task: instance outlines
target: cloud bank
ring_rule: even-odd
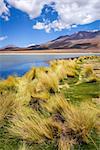
[[[31,19],[32,19],[36,18],[40,16],[43,8],[45,4],[50,5],[58,13],[58,19],[55,20],[51,22],[46,22],[45,20],[42,22],[37,22],[34,26],[33,24],[33,29],[39,29],[37,30],[45,29],[47,33],[48,32],[52,29],[56,30],[61,30],[66,28],[70,28],[73,25],[79,25],[87,24],[100,19],[100,0],[6,0],[9,5],[13,6],[13,7],[22,11],[28,14],[30,18]],[[5,6],[4,0],[1,0],[0,3],[0,14],[2,17],[2,14],[8,14],[9,10],[6,5]],[[54,3],[54,5],[52,5],[50,4]],[[49,18],[48,19],[49,21]]]

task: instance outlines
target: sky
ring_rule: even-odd
[[[95,31],[100,30],[100,0],[69,0],[0,0],[0,47],[10,46],[11,45],[15,46],[24,47],[36,44],[44,43],[51,40],[63,35],[73,34],[74,32],[83,31]]]

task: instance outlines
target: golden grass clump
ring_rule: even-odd
[[[12,94],[8,95],[0,96],[0,127],[3,126],[4,122],[11,117],[11,114],[12,116],[14,112],[18,107],[19,103],[15,100],[15,96],[13,94],[11,95]]]
[[[30,81],[33,81],[31,80],[35,79],[36,75],[36,68],[34,67],[23,76]]]
[[[78,65],[75,60],[70,60],[72,59],[68,60],[57,60],[54,62],[55,61],[51,62],[51,66],[52,70],[56,73],[59,79],[60,80],[64,80],[62,79],[67,78],[67,76],[70,77],[75,77],[78,73],[77,69],[78,69],[79,66]]]
[[[34,94],[43,93],[44,92],[45,93],[49,93],[47,92],[52,93],[54,93],[58,91],[59,87],[59,81],[55,73],[49,73],[47,74],[44,72],[39,75],[38,79],[33,80],[28,86],[29,89],[32,95]]]
[[[62,113],[66,121],[65,123],[70,130],[72,130],[73,134],[75,135],[77,143],[78,142],[84,142],[89,143],[87,142],[91,139],[91,135],[90,135],[92,130],[96,127],[96,123],[98,119],[98,114],[100,114],[100,111],[97,110],[96,107],[95,107],[92,105],[87,103],[83,103],[80,105],[80,109],[79,107],[75,107],[71,106],[70,109],[71,110],[69,110],[65,108],[65,112],[64,110],[63,113]]]
[[[12,127],[8,128],[9,132],[12,136],[20,138],[24,140],[26,140],[30,142],[33,141],[31,142],[35,142],[37,143],[41,142],[46,139],[44,138],[51,139],[52,139],[52,133],[50,128],[48,124],[47,123],[46,119],[40,114],[39,114],[35,111],[34,111],[31,109],[23,107],[24,108],[19,109],[16,113],[12,120],[11,121],[11,126]]]
[[[54,69],[54,73],[55,72],[59,80],[60,81],[64,79],[65,78],[67,78],[67,76],[65,68],[62,64],[57,65]]]
[[[47,103],[47,102],[50,97],[50,93],[46,92],[42,92],[40,93],[32,94],[29,104],[31,108],[37,111],[43,111],[44,109],[44,104]]]
[[[17,90],[16,85],[18,82],[18,81],[17,77],[10,76],[5,80],[0,80],[0,91],[1,93],[10,92],[11,91],[12,92],[16,92]]]
[[[50,62],[51,68],[52,71],[55,72],[59,80],[60,81],[64,79],[65,78],[67,78],[65,67],[63,63],[64,60],[54,60]]]
[[[30,100],[31,95],[29,85],[30,81],[29,83],[28,80],[26,78],[22,77],[23,78],[19,78],[18,83],[16,86],[17,87],[16,100],[17,100],[22,104],[23,103],[24,104],[28,104]]]
[[[75,60],[68,60],[65,62],[66,72],[68,77],[76,77],[74,76],[78,75],[78,71],[77,70],[79,67]]]
[[[36,68],[36,78],[38,78],[39,80],[40,74],[44,73],[48,74],[50,72],[51,68],[49,67],[40,67]]]
[[[74,144],[75,144],[74,140],[71,140],[70,138],[70,140],[62,136],[62,138],[61,136],[58,142],[58,150],[71,150],[71,147],[72,149]]]
[[[46,102],[44,105],[48,112],[53,113],[54,113],[60,110],[61,112],[64,107],[64,105],[65,107],[67,103],[64,99],[64,97],[58,94],[55,95],[51,96],[49,100],[48,98],[47,104]]]
[[[21,144],[18,150],[28,150],[28,148],[24,142],[22,145]]]
[[[30,95],[33,97],[40,98],[42,100],[43,99],[44,100],[48,100],[50,97],[50,93],[46,91],[38,93],[34,93]]]
[[[83,102],[80,106],[75,106],[67,102],[63,97],[57,96],[54,98],[52,98],[51,103],[47,104],[48,105],[47,110],[53,114],[52,118],[50,121],[51,126],[52,126],[57,129],[58,133],[55,134],[58,135],[59,135],[59,146],[61,150],[71,149],[71,147],[75,144],[87,143],[92,140],[93,143],[93,140],[91,136],[91,133],[93,129],[98,129],[98,121],[100,113],[99,109],[97,109],[95,105],[92,104],[87,102]],[[53,100],[55,101],[52,101]]]
[[[93,69],[93,66],[91,64],[88,64],[84,65],[79,75],[79,79],[78,83],[87,82],[96,82],[97,80],[96,74]]]
[[[49,63],[51,68],[56,66],[58,64],[58,60],[51,60]]]
[[[91,135],[92,130],[96,128],[98,132],[98,125],[99,127],[98,121],[100,113],[99,109],[96,108],[96,105],[86,102],[81,103],[80,106],[75,106],[67,101],[65,98],[60,95],[52,95],[50,99],[45,102],[43,106],[46,108],[45,111],[51,114],[48,117],[44,116],[39,110],[38,112],[34,109],[29,108],[29,106],[21,105],[20,103],[19,107],[13,107],[14,109],[13,116],[9,119],[10,125],[8,128],[9,134],[13,136],[26,141],[27,142],[32,142],[40,144],[41,143],[49,140],[54,141],[56,141],[58,146],[58,150],[64,150],[68,149],[69,150],[76,144],[87,143],[91,140],[93,142]],[[23,146],[22,148],[27,148]],[[7,112],[6,110],[7,114],[10,114]],[[9,111],[11,110],[10,108]]]
[[[59,91],[62,89],[67,89],[71,87],[67,84],[69,83],[66,83],[62,85],[59,85]]]
[[[93,60],[98,59],[99,59],[99,56],[98,56],[92,55],[94,56],[80,56],[77,60],[76,62],[78,63],[82,63],[88,60],[88,61],[91,60],[95,59]]]
[[[35,72],[35,76],[34,80],[31,79],[29,83],[28,81],[28,88],[30,92],[34,94],[46,91],[53,92],[59,91],[58,90],[59,81],[57,76],[56,73],[55,73],[50,69],[46,67],[47,68],[41,67],[37,68],[36,68]],[[27,80],[27,77],[26,78]]]
[[[47,73],[41,73],[39,79],[39,83],[41,83],[43,88],[51,93],[54,93],[58,91],[59,81],[57,75],[55,73],[51,73],[45,74]]]

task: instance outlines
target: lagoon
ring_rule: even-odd
[[[45,66],[49,66],[49,62],[50,60],[59,59],[73,58],[77,57],[82,56],[100,55],[100,54],[96,53],[92,54],[94,53],[79,53],[75,54],[77,53],[71,54],[73,53],[66,54],[62,53],[64,54],[1,54],[0,57],[0,78],[1,78],[5,79],[6,78],[10,75],[15,75],[22,76],[24,74],[34,66],[36,67]]]

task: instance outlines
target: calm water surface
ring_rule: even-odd
[[[72,58],[86,55],[100,55],[100,54],[82,54],[78,53],[80,54],[40,54],[42,55],[36,54],[27,55],[23,54],[19,54],[15,55],[16,54],[10,55],[0,55],[0,78],[6,78],[10,75],[15,75],[22,76],[24,74],[34,66],[38,67],[43,66],[49,66],[49,60],[58,59],[68,58]]]

